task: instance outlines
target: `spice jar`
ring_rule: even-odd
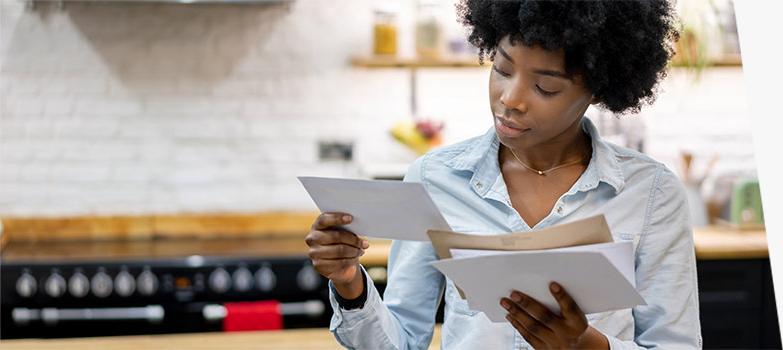
[[[374,12],[375,21],[374,26],[374,54],[379,55],[396,55],[397,51],[397,27],[396,22],[397,18],[397,9],[391,4],[385,4],[382,6],[378,6]]]
[[[442,54],[445,45],[444,41],[443,28],[439,18],[440,2],[431,0],[420,0],[417,12],[416,29],[416,41],[416,51],[419,57],[433,59],[439,58]]]

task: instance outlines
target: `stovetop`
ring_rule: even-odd
[[[303,238],[232,238],[222,239],[167,239],[149,240],[8,242],[2,251],[0,285],[2,296],[3,337],[13,334],[27,334],[37,329],[54,330],[52,324],[67,325],[75,321],[100,320],[95,316],[110,311],[122,320],[141,318],[147,326],[163,330],[166,324],[185,319],[201,318],[202,309],[229,302],[271,300],[292,304],[316,301],[328,303],[327,280],[314,270],[307,255],[307,248]],[[317,316],[322,324],[329,317],[322,310]]]

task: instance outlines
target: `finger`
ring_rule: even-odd
[[[369,247],[369,242],[356,234],[352,232],[345,230],[326,230],[321,232],[325,233],[328,237],[328,242],[323,244],[345,244],[353,246],[359,249],[365,249]]]
[[[352,216],[346,213],[332,212],[326,212],[328,213],[323,213],[318,216],[311,229],[318,230],[322,230],[342,225],[349,224],[352,220]]]
[[[510,315],[506,315],[506,318],[512,325],[523,337],[528,343],[536,349],[544,349],[549,348],[546,342],[539,338],[534,334],[532,333],[526,328],[522,324],[509,314]]]
[[[503,306],[515,320],[524,326],[526,330],[540,339],[545,342],[551,342],[556,341],[557,336],[553,330],[535,318],[525,310],[521,308],[518,304],[507,298],[503,298],[501,301],[501,306]]]
[[[305,240],[308,246],[324,245],[343,244],[349,245],[359,249],[365,249],[369,247],[369,242],[359,237],[355,234],[351,232],[343,230],[317,230],[310,233]]]
[[[565,326],[560,318],[552,312],[545,306],[533,298],[518,291],[513,291],[511,294],[511,298],[516,304],[530,315],[548,328],[557,331],[563,330],[564,326]]]
[[[342,244],[334,244],[332,245],[324,245],[312,247],[309,252],[309,257],[312,259],[328,259],[332,260],[337,259],[350,259],[357,258],[364,255],[364,250],[348,245]]]
[[[553,281],[550,285],[550,290],[552,294],[557,301],[561,309],[562,316],[567,322],[580,327],[587,325],[587,320],[585,314],[573,299],[565,290],[561,285]]]
[[[336,259],[332,260],[326,259],[318,259],[313,261],[313,267],[327,278],[331,278],[331,275],[335,273],[344,271],[345,269],[358,264],[358,259],[354,258],[352,259]]]

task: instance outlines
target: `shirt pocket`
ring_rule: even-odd
[[[447,283],[445,296],[446,300],[447,308],[456,313],[461,315],[472,316],[476,315],[479,311],[474,310],[470,309],[466,300],[461,297],[457,289],[455,284],[449,279],[447,279]]]
[[[632,242],[634,252],[636,252],[641,236],[638,232],[626,231],[620,231],[612,236],[615,242],[628,242],[628,241]]]

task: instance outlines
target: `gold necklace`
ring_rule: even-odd
[[[582,158],[575,161],[567,163],[562,164],[546,170],[538,170],[533,168],[522,162],[512,149],[509,146],[508,150],[509,149],[518,162],[526,168],[532,171],[537,173],[539,175],[544,176],[548,173],[555,170],[571,165],[577,164],[582,162]]]

